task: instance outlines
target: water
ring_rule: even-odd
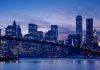
[[[35,58],[33,59],[21,59],[18,61],[14,62],[10,62],[6,63],[8,62],[4,63],[6,62],[1,62],[0,66],[0,70],[100,70],[100,60],[98,59],[99,60],[95,59],[72,59],[58,58],[60,59],[56,58],[58,59],[44,58],[36,58],[38,59]]]

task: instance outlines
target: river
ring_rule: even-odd
[[[73,59],[59,58],[30,58],[32,59],[28,58],[24,59],[26,58],[22,59],[19,59],[19,61],[15,61],[5,62],[0,62],[0,70],[100,70],[100,60],[98,59]]]

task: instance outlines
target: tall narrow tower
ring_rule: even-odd
[[[80,36],[80,40],[82,43],[82,17],[83,16],[79,15],[77,16],[76,17],[76,34],[79,34]]]
[[[51,25],[51,31],[55,32],[56,36],[56,41],[58,38],[58,26],[56,25]]]
[[[93,19],[92,18],[88,18],[87,20],[86,18],[86,42],[88,47],[92,47],[93,41],[94,41],[94,37],[93,34],[94,36],[93,27]]]

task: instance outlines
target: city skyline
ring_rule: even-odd
[[[82,35],[82,17],[83,16],[80,15],[76,16],[76,32],[71,34],[68,34],[68,37],[66,39],[60,40],[59,41],[58,35],[59,31],[57,30],[59,29],[58,25],[51,25],[51,29],[49,30],[47,31],[49,32],[44,33],[44,36],[42,31],[38,31],[38,25],[32,23],[28,24],[28,33],[23,36],[22,37],[22,33],[21,30],[20,25],[17,25],[15,20],[14,20],[12,25],[8,25],[5,29],[5,35],[1,35],[1,30],[0,28],[0,33],[1,37],[0,35],[1,43],[0,41],[1,47],[1,57],[12,57],[10,56],[15,57],[13,56],[18,57],[36,57],[34,58],[39,57],[65,57],[70,54],[70,55],[74,55],[78,54],[80,57],[80,54],[82,54],[81,56],[92,57],[90,56],[94,57],[94,56],[98,57],[100,47],[97,34],[96,31],[96,30],[93,25],[94,24],[93,22],[93,18],[87,18],[86,21],[86,34],[87,35]],[[20,53],[18,53],[18,46],[24,46],[19,48],[22,48],[20,49],[19,49]],[[83,52],[84,50],[89,51],[87,52]],[[96,53],[90,53],[94,51]],[[2,52],[5,50],[6,52]],[[61,53],[56,53],[59,52]],[[30,54],[32,53],[33,55]],[[84,36],[84,38],[82,37]],[[28,56],[27,54],[28,52]],[[8,49],[5,49],[6,48]],[[7,56],[6,54],[7,53]]]
[[[0,0],[0,70],[51,70],[91,70],[91,69],[95,70],[99,70],[100,68],[100,0]]]
[[[14,24],[14,23],[18,25],[20,27],[22,35],[23,36],[27,34],[31,34],[29,31],[30,24],[31,25],[35,25],[36,27],[36,31],[42,31],[44,36],[45,36],[44,33],[45,35],[48,31],[52,30],[52,26],[57,26],[58,32],[57,30],[58,35],[57,33],[58,39],[59,40],[66,40],[70,34],[80,34],[81,35],[81,39],[86,36],[86,30],[84,30],[82,29],[83,27],[82,23],[83,24],[82,22],[83,20],[81,15],[77,15],[76,18],[76,27],[75,25],[76,30],[72,31],[67,31],[70,33],[65,33],[65,37],[63,38],[61,35],[60,29],[58,28],[61,28],[57,25],[53,25],[53,24],[49,26],[49,29],[45,32],[44,32],[41,30],[39,30],[39,25],[35,24],[36,23],[31,23],[27,24],[27,28],[26,26],[27,32],[24,34],[22,29],[24,29],[20,26],[22,25],[17,24],[16,20],[13,20],[13,21],[11,25],[6,25],[8,26],[4,27],[1,25],[0,24],[1,30],[1,35],[5,35],[6,28],[13,25],[12,24]],[[93,25],[93,31],[95,29],[96,30],[96,34],[100,33],[98,32],[97,31],[95,27],[94,28],[94,23]],[[94,19],[92,18],[86,18],[86,25],[87,23],[87,19]],[[30,27],[34,29],[34,26]],[[31,30],[32,32],[35,30]],[[99,42],[99,37],[98,40]],[[93,23],[95,22],[91,22]],[[81,17],[81,18],[80,19],[80,17]],[[80,28],[80,26],[81,26],[81,27]],[[50,27],[51,27],[51,28],[50,29]],[[86,27],[85,26],[85,28],[86,28]],[[80,30],[81,29],[81,32]],[[26,30],[25,29],[25,31],[26,31]],[[78,32],[77,33],[77,31],[78,31]],[[63,35],[63,34],[62,33],[62,35]]]
[[[44,32],[46,32],[50,29],[50,25],[55,24],[59,26],[60,33],[63,38],[63,39],[67,36],[65,35],[71,31],[75,31],[76,19],[74,18],[78,15],[82,15],[83,19],[83,30],[86,30],[85,25],[86,27],[86,18],[94,18],[94,26],[98,32],[100,30],[98,24],[99,26],[99,17],[100,19],[99,11],[100,13],[99,4],[99,0],[77,0],[79,1],[75,0],[23,0],[25,1],[21,0],[1,0],[0,5],[1,5],[0,8],[1,9],[0,14],[0,22],[2,25],[2,26],[6,27],[7,25],[12,24],[13,20],[15,19],[18,25],[19,24],[20,24],[22,29],[23,34],[26,34],[28,31],[27,26],[29,23],[33,23],[39,25],[38,29],[40,32],[40,30]]]

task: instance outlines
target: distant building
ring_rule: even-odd
[[[37,32],[37,25],[35,24],[30,23],[28,27],[28,33],[31,34],[36,34]]]
[[[18,38],[21,38],[22,36],[21,28],[20,25],[17,25],[16,32]]]
[[[14,19],[13,25],[8,25],[5,30],[5,36],[9,36],[18,37],[22,37],[22,34],[21,29],[19,25],[16,25],[16,21]]]
[[[75,47],[80,47],[81,45],[81,39],[80,34],[75,34],[73,38],[74,38],[73,42]]]
[[[30,39],[37,40],[38,37],[37,33],[38,35],[37,29],[37,25],[35,24],[30,23],[28,26],[28,34],[26,34],[25,33],[24,38]]]
[[[58,38],[58,26],[56,25],[51,25],[51,31],[55,32],[56,36],[56,41]]]
[[[93,41],[94,45],[93,43],[93,48],[98,50],[99,48],[98,43],[97,32],[95,28],[94,27],[93,31],[94,43]]]
[[[41,31],[37,31],[37,34],[38,40],[43,40],[44,39],[43,36],[43,32]]]
[[[76,34],[79,34],[80,36],[80,37],[81,41],[80,39],[81,43],[82,43],[82,16],[80,15],[79,14],[76,18]]]
[[[36,40],[37,39],[37,35],[31,34],[26,34],[25,33],[24,38]]]
[[[93,33],[94,35],[93,28],[93,19],[92,18],[88,18],[87,20],[86,18],[86,41],[87,47],[92,48],[93,46],[94,40]]]
[[[45,32],[45,40],[54,41],[56,41],[57,40],[56,35],[57,34],[53,31],[49,30],[46,34]]]
[[[13,26],[12,25],[8,25],[5,30],[5,36],[13,36]]]
[[[17,27],[15,19],[12,26],[13,26],[13,36],[17,36]]]
[[[15,38],[15,37],[20,38],[22,37],[21,29],[19,25],[16,25],[16,21],[14,19],[13,25],[8,25],[5,29],[5,36],[9,36]],[[21,42],[10,40],[8,40],[6,41],[8,49],[8,54],[9,56],[16,55],[17,55],[18,51],[18,44]]]
[[[4,48],[7,48],[2,50],[4,50],[4,53],[3,53],[6,57],[9,57],[12,56],[12,52],[11,51],[14,42],[10,40],[5,40],[6,43],[3,43],[3,46]],[[12,25],[9,25],[5,28],[5,36],[10,36],[10,37],[13,37],[13,26]],[[6,50],[7,49],[7,50]]]
[[[73,35],[69,35],[66,41],[66,45],[71,46],[73,46],[72,42],[73,40]]]

